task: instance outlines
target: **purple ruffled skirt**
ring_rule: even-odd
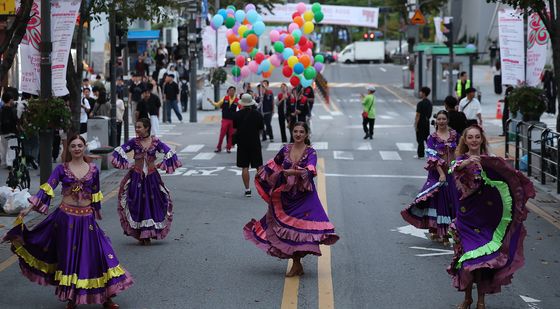
[[[133,282],[132,277],[120,264],[108,238],[97,224],[91,207],[71,207],[63,204],[30,231],[24,224],[15,227],[8,232],[4,239],[12,243],[11,249],[19,257],[19,264],[23,275],[33,282],[43,285],[56,285],[56,294],[61,301],[72,301],[78,304],[101,304],[110,298],[132,286]]]
[[[137,239],[164,239],[169,232],[173,216],[173,207],[169,192],[156,169],[151,169],[146,176],[132,168],[123,179],[120,186],[118,212],[123,230],[125,235],[131,236]]]

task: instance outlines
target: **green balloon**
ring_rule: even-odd
[[[249,55],[254,59],[257,53],[258,53],[258,49],[257,48],[253,48]]]
[[[305,69],[303,74],[306,80],[311,80],[316,77],[316,72],[315,68],[314,68],[310,66],[311,67],[309,67]]]
[[[235,78],[236,77],[240,76],[241,72],[241,70],[238,66],[234,66],[232,69],[232,74]]]
[[[284,50],[284,44],[282,42],[278,41],[274,43],[274,50],[278,53],[282,53]]]
[[[230,10],[236,11],[236,10],[235,6],[231,5],[230,5],[226,7],[228,8],[226,9],[232,9]]]
[[[236,21],[235,18],[230,16],[231,17],[227,17],[225,21],[225,26],[229,29],[230,29],[234,27]]]
[[[319,3],[313,3],[312,7],[312,11],[315,15],[316,14],[321,12],[321,4]]]
[[[324,63],[324,56],[319,54],[314,57],[315,61],[316,62],[320,63]]]
[[[320,12],[315,13],[314,18],[316,23],[317,23],[321,22],[324,18],[324,14],[323,13],[319,11]]]
[[[245,38],[249,37],[247,36],[251,34],[256,34],[254,30],[247,30],[249,31],[245,31],[243,35],[244,39]]]

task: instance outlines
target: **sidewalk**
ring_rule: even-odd
[[[502,124],[501,119],[496,119],[496,109],[498,100],[503,99],[504,94],[498,95],[494,93],[492,69],[487,65],[475,65],[473,68],[473,83],[475,88],[481,92],[481,102],[484,128],[493,153],[504,158],[505,150],[505,137],[499,136],[502,132]],[[560,229],[560,194],[556,194],[556,183],[548,183],[542,186],[537,179],[532,178],[533,183],[537,192],[537,197],[529,202],[528,208]],[[407,102],[415,106],[419,99],[415,97],[412,90],[394,86],[389,89],[398,92]],[[544,113],[540,120],[550,128],[554,129],[556,124],[556,115]],[[434,108],[434,114],[439,108],[443,109],[443,106],[438,106]]]

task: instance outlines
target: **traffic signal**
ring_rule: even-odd
[[[444,27],[442,30],[443,34],[445,37],[446,38],[445,45],[450,48],[453,44],[453,25],[452,20],[453,19],[449,18],[445,21],[444,22]]]
[[[183,57],[187,56],[188,50],[188,25],[184,24],[185,25],[178,26],[178,40],[179,54],[182,58]]]

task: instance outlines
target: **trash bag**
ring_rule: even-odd
[[[92,141],[88,142],[88,144],[87,146],[89,150],[97,149],[97,148],[101,147],[101,145],[98,137],[96,136],[95,136]]]
[[[0,207],[2,207],[3,208],[6,203],[7,200],[9,195],[12,191],[12,190],[10,187],[6,186],[1,186],[0,189]]]
[[[8,214],[16,214],[20,212],[20,211],[29,207],[29,203],[27,199],[31,197],[27,189],[20,191],[19,188],[8,194],[7,200],[3,208],[4,212]]]
[[[521,171],[522,171],[526,172],[528,167],[528,155],[524,155],[520,158],[519,169]]]

